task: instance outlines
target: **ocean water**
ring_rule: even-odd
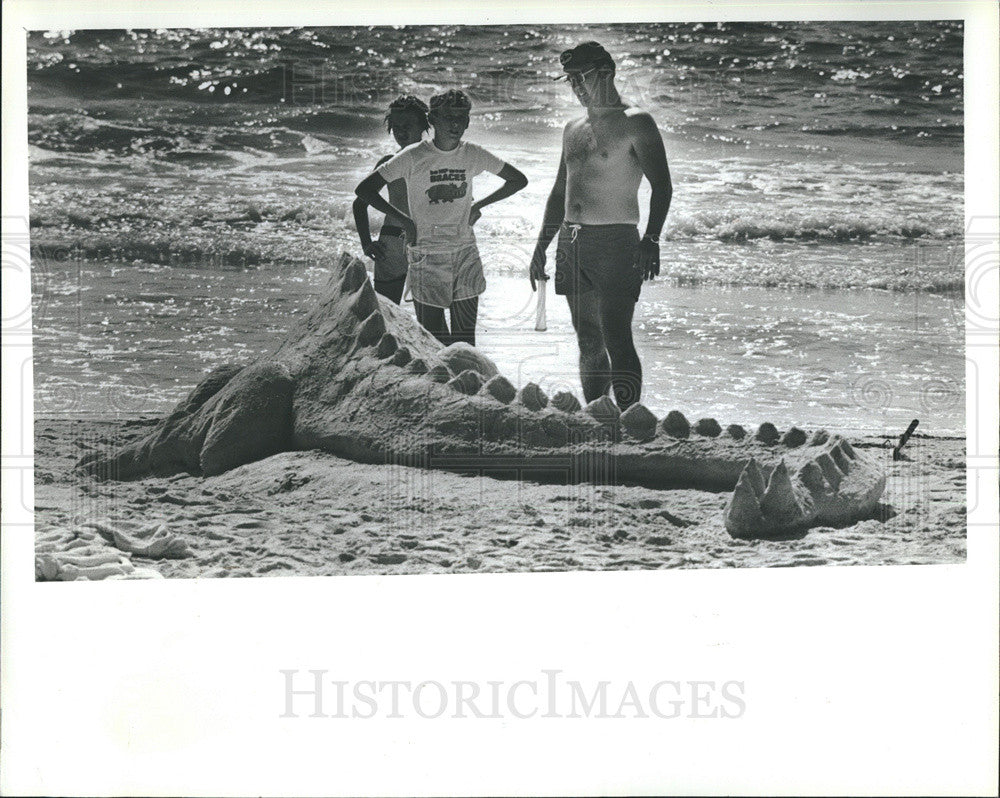
[[[260,355],[309,306],[340,250],[358,248],[349,214],[354,186],[394,144],[381,124],[385,106],[395,95],[464,87],[475,101],[468,137],[519,167],[532,181],[525,191],[487,210],[477,230],[490,287],[483,301],[481,344],[510,373],[552,384],[575,365],[564,305],[550,300],[551,331],[541,338],[517,322],[532,300],[522,278],[558,160],[561,127],[580,110],[558,74],[558,52],[580,40],[599,39],[617,58],[622,95],[652,112],[663,134],[675,188],[662,251],[662,277],[646,287],[635,320],[650,407],[752,424],[762,420],[859,429],[902,426],[917,416],[928,431],[961,432],[964,426],[962,331],[963,110],[962,27],[960,22],[781,23],[91,31],[43,31],[28,35],[31,232],[35,289],[36,412],[160,412],[186,393],[203,370],[227,359]],[[487,177],[474,188],[481,195],[492,187]]]

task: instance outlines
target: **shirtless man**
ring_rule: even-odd
[[[538,280],[545,280],[546,248],[558,230],[555,290],[567,298],[579,346],[582,388],[587,403],[604,395],[613,387],[615,400],[622,412],[641,398],[642,370],[632,337],[632,318],[643,281],[659,274],[659,239],[671,201],[672,185],[662,139],[651,115],[624,102],[614,85],[615,65],[609,53],[598,42],[586,42],[560,54],[566,79],[588,114],[565,125],[562,153],[556,180],[546,205],[542,227],[531,262],[529,275],[533,291]],[[645,234],[640,239],[638,189],[643,175],[650,183],[652,192]]]

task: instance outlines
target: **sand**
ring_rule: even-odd
[[[787,540],[735,540],[723,529],[722,511],[729,494],[694,490],[657,490],[625,486],[539,484],[401,467],[360,464],[317,451],[285,452],[208,479],[183,475],[128,482],[95,482],[72,473],[73,463],[101,440],[126,440],[150,429],[153,418],[127,422],[35,419],[36,541],[97,521],[131,531],[160,529],[185,542],[192,556],[153,558],[126,554],[143,575],[151,568],[166,577],[246,577],[250,576],[442,573],[956,563],[966,557],[965,440],[915,435],[906,446],[904,460],[893,462],[889,446],[895,442],[881,437],[852,438],[856,445],[878,454],[887,472],[887,487],[877,516],[845,528],[816,527]]]

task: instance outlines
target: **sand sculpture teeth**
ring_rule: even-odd
[[[756,434],[756,440],[769,445],[777,442],[780,436],[776,426],[769,422],[765,422],[760,425]]]
[[[429,367],[426,360],[420,357],[410,360],[407,369],[411,373],[420,375],[428,373]]]
[[[357,291],[354,296],[352,303],[352,308],[354,315],[360,319],[364,319],[378,311],[378,300],[371,283],[366,280]]]
[[[512,403],[516,397],[517,392],[513,385],[503,376],[498,374],[489,380],[484,384],[483,390],[499,402],[506,405]]]
[[[434,382],[442,384],[446,384],[451,380],[452,376],[447,367],[443,363],[438,363],[431,366],[426,375]]]
[[[584,407],[584,412],[595,420],[604,425],[611,426],[615,425],[621,416],[621,412],[616,404],[612,401],[610,397],[605,395],[593,400]]]
[[[478,393],[483,384],[480,375],[475,371],[471,369],[467,369],[448,381],[447,385],[462,393],[470,396]]]
[[[528,382],[517,394],[517,400],[520,405],[532,411],[542,411],[548,404],[548,397],[536,383]]]
[[[378,311],[374,311],[363,321],[357,335],[357,348],[375,346],[386,332],[384,319]]]
[[[409,349],[405,346],[400,346],[393,354],[389,361],[393,365],[402,367],[410,363],[412,356]]]
[[[379,341],[376,355],[380,359],[384,359],[389,358],[395,354],[398,349],[398,343],[395,337],[392,333],[385,333]]]
[[[367,273],[363,264],[358,261],[353,261],[347,264],[339,284],[339,289],[342,294],[352,294],[357,291],[367,282]]]
[[[825,430],[820,429],[814,432],[810,438],[809,445],[815,446],[825,444],[829,439],[829,433]]]
[[[630,435],[639,440],[647,440],[656,437],[657,421],[655,416],[650,410],[640,403],[635,403],[621,414],[620,420],[622,428]]]
[[[718,437],[722,431],[721,427],[717,421],[713,418],[702,418],[697,421],[694,427],[696,434],[706,437]]]
[[[772,423],[763,423],[754,436],[738,425],[729,425],[726,436],[716,421],[704,418],[693,427],[676,409],[660,421],[644,406],[636,403],[623,414],[608,395],[582,406],[573,394],[561,390],[550,399],[538,385],[528,382],[518,391],[482,352],[464,343],[443,347],[405,311],[374,293],[362,262],[344,255],[317,307],[297,324],[272,354],[245,368],[222,367],[213,371],[173,413],[141,439],[120,449],[94,453],[80,462],[79,469],[104,477],[127,479],[154,473],[216,473],[288,449],[322,449],[339,456],[369,462],[418,462],[433,468],[473,468],[479,473],[576,482],[613,479],[656,489],[676,487],[734,491],[725,514],[726,529],[738,536],[766,535],[815,523],[837,523],[867,516],[876,505],[885,482],[876,462],[838,437],[789,430],[783,438]],[[264,398],[271,402],[268,414],[260,411]],[[595,469],[599,461],[614,465]]]
[[[679,439],[687,439],[691,431],[691,426],[687,419],[680,411],[672,410],[667,415],[661,423],[661,428],[665,434],[671,437]]]
[[[438,357],[453,373],[457,374],[467,370],[475,371],[485,381],[499,374],[496,365],[476,349],[465,342],[456,342],[439,351]]]
[[[808,437],[804,431],[798,428],[793,426],[780,439],[781,444],[789,448],[796,448],[806,443]]]
[[[746,430],[741,425],[735,424],[730,424],[726,430],[727,434],[734,440],[743,440],[747,434]]]
[[[558,391],[550,398],[550,404],[555,408],[567,413],[575,413],[581,409],[581,404],[575,395],[567,391]]]

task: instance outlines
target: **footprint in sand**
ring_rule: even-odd
[[[677,527],[686,527],[692,525],[693,522],[672,514],[666,510],[662,510],[656,514],[656,516],[662,518]]]
[[[798,565],[824,565],[828,564],[828,560],[824,557],[819,557],[812,554],[803,552],[792,555],[792,560]]]
[[[516,538],[494,538],[489,541],[496,546],[501,547],[512,548],[518,545],[521,539],[514,537]]]
[[[374,563],[381,565],[399,565],[406,561],[407,557],[405,554],[397,553],[387,553],[372,556],[371,558]]]
[[[257,569],[256,574],[264,574],[279,569],[291,569],[292,566],[284,562],[280,561],[266,564]]]

